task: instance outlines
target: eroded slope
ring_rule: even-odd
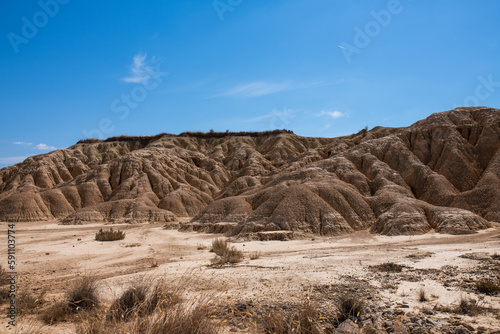
[[[59,219],[66,223],[79,223],[103,221],[145,221],[168,222],[180,217],[196,217],[185,228],[241,234],[268,231],[291,230],[329,235],[346,233],[369,228],[375,233],[393,234],[417,234],[434,230],[446,233],[469,233],[489,226],[488,221],[500,221],[500,121],[499,110],[486,108],[459,108],[447,112],[435,114],[406,128],[376,128],[346,137],[334,138],[305,138],[286,132],[236,134],[228,133],[161,135],[153,137],[124,137],[83,141],[67,149],[29,158],[22,163],[0,170],[0,221],[27,221]]]

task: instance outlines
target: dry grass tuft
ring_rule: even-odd
[[[222,324],[211,320],[211,313],[209,305],[204,303],[197,305],[179,305],[165,312],[155,314],[139,324],[140,333],[151,334],[155,334],[159,333],[166,334],[217,334],[222,333]]]
[[[99,299],[97,294],[98,284],[97,277],[93,275],[85,275],[76,281],[68,292],[67,294],[68,298],[68,303],[69,307],[77,311],[82,310],[90,310],[99,305]]]
[[[262,254],[261,251],[254,251],[256,252],[251,252],[249,255],[250,260],[255,260],[260,258]]]
[[[31,314],[39,308],[44,305],[45,301],[46,290],[43,290],[37,295],[27,291],[21,291],[17,296],[16,303],[16,307],[19,315],[27,314]]]
[[[45,311],[41,314],[41,318],[47,325],[52,325],[59,322],[66,321],[73,316],[73,311],[68,305],[68,303],[63,301],[64,302],[59,302],[55,304],[44,310]]]
[[[420,302],[424,302],[428,301],[428,298],[424,289],[422,288],[421,288],[418,293],[418,298]]]
[[[229,241],[226,239],[222,238],[218,238],[214,240],[213,239],[212,245],[211,252],[213,252],[217,255],[221,255],[227,250],[229,246]]]
[[[476,282],[476,287],[479,292],[486,294],[492,295],[496,294],[500,292],[500,284],[497,280],[484,278],[486,279],[480,279],[480,280]]]
[[[169,289],[163,282],[155,283],[151,281],[145,281],[133,285],[124,291],[120,297],[112,303],[109,309],[109,319],[118,320],[127,320],[136,317],[141,317],[145,315],[149,315],[159,310],[164,310],[180,302],[181,300],[180,293],[174,289]]]
[[[147,287],[144,285],[133,285],[124,291],[120,297],[111,304],[109,311],[110,317],[117,321],[119,319],[124,320],[130,319],[129,318],[139,312],[139,308],[143,305],[146,299],[147,293]]]
[[[213,265],[217,266],[221,266],[229,263],[233,264],[238,263],[242,261],[244,257],[243,252],[230,245],[229,241],[226,239],[218,238],[213,241],[212,246],[212,250],[216,255],[211,261]]]
[[[374,270],[382,272],[400,272],[407,266],[397,264],[393,262],[389,262],[378,265],[372,266],[369,267],[372,268]]]
[[[430,257],[435,253],[432,252],[422,252],[424,253],[419,253],[411,254],[405,257],[407,258],[415,260],[420,260],[425,258]]]
[[[155,334],[186,334],[191,333],[195,334],[199,333],[216,334],[222,333],[222,323],[212,319],[213,315],[212,311],[214,307],[207,298],[203,298],[199,299],[194,297],[185,303],[179,303],[173,304],[171,298],[161,298],[155,302],[153,296],[158,297],[158,294],[152,294],[142,302],[130,308],[136,311],[131,312],[128,321],[119,321],[100,317],[96,314],[83,318],[82,323],[77,326],[76,334],[109,334],[120,333]],[[157,289],[152,288],[149,290],[155,291],[164,290],[164,286],[156,285]],[[143,313],[152,305],[156,305],[150,314]],[[163,302],[168,300],[168,305]]]
[[[44,310],[44,311],[41,315],[41,319],[46,323],[50,325],[58,322],[70,320],[74,315],[82,311],[88,312],[99,306],[99,299],[97,294],[98,284],[97,277],[91,274],[88,275],[85,275],[76,280],[66,293],[66,300],[57,303]]]
[[[16,324],[16,327],[12,334],[42,334],[47,333],[46,328],[45,326],[39,324],[32,320],[28,320],[30,321],[22,321]]]
[[[118,230],[113,230],[113,228],[108,229],[110,230],[105,230],[101,229],[97,232],[95,236],[95,240],[100,241],[108,241],[123,240],[125,237],[125,232]]]
[[[473,316],[480,314],[483,310],[478,301],[475,299],[470,298],[466,297],[461,297],[459,304],[455,310],[455,313]]]
[[[308,299],[304,299],[301,304],[294,308],[290,309],[285,309],[281,307],[275,307],[266,314],[260,322],[262,328],[265,333],[282,334],[294,333],[301,334],[318,334],[323,333],[320,326],[320,313],[318,312],[319,306]]]
[[[350,294],[345,294],[340,296],[339,300],[336,306],[339,313],[338,320],[340,323],[348,319],[354,319],[358,318],[362,315],[365,303],[361,297],[352,293],[348,293]]]

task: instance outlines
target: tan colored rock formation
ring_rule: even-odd
[[[119,222],[169,222],[181,217],[194,217],[191,222],[181,228],[243,235],[271,231],[291,231],[333,235],[368,229],[375,233],[392,235],[425,233],[432,230],[455,234],[469,233],[489,227],[488,221],[500,221],[500,110],[480,107],[458,109],[435,114],[406,128],[376,128],[346,137],[334,138],[309,138],[297,136],[287,130],[264,133],[186,133],[179,135],[162,134],[152,137],[120,137],[104,140],[84,140],[69,148],[29,158],[22,163],[0,170],[0,221],[28,221],[58,219],[67,224],[104,221]]]

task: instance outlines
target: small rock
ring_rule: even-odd
[[[338,330],[341,333],[357,333],[359,329],[358,325],[357,325],[352,321],[349,319],[347,319],[339,325]]]

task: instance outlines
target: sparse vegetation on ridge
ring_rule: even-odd
[[[163,133],[153,136],[131,136],[123,135],[112,137],[105,139],[91,138],[83,139],[77,142],[77,144],[89,144],[102,142],[133,141],[139,141],[147,144],[163,137],[183,137],[206,138],[221,138],[231,136],[240,136],[257,137],[280,134],[284,133],[293,134],[292,130],[281,129],[283,130],[261,131],[249,131],[233,132],[229,131],[223,132],[217,132],[213,131],[205,132],[198,131],[194,132],[189,131],[187,132],[183,132],[177,135],[175,134]]]

